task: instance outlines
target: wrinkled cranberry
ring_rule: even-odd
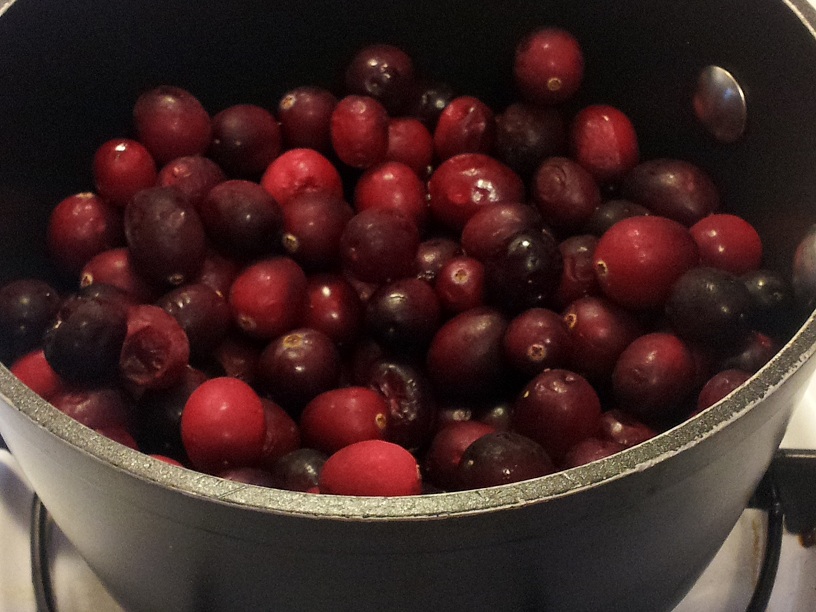
[[[489,154],[492,150],[496,135],[496,127],[495,116],[491,108],[477,98],[470,96],[460,96],[450,101],[438,118],[433,135],[434,149],[436,156],[439,160],[445,160],[458,154],[465,153],[478,153]]]
[[[559,243],[559,249],[563,262],[562,272],[559,284],[553,297],[557,307],[564,308],[574,301],[582,297],[600,294],[600,289],[594,267],[594,251],[597,244],[597,238],[590,234],[578,234],[567,238]]]
[[[590,172],[574,161],[565,157],[550,157],[540,164],[532,177],[531,196],[544,221],[555,230],[568,233],[574,233],[586,224],[601,202],[601,194],[598,186]]]

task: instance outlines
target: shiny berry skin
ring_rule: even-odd
[[[328,90],[322,87],[302,86],[293,89],[285,93],[280,100],[277,107],[277,114],[283,138],[283,142],[286,147],[292,149],[302,148],[313,149],[323,154],[329,153],[331,149],[330,128],[331,115],[337,103],[337,98]]]
[[[527,204],[513,202],[489,204],[478,210],[466,223],[461,232],[461,244],[466,254],[479,260],[483,263],[502,252],[511,238],[522,231],[541,229],[542,225],[541,217],[536,208]]]
[[[587,464],[591,462],[603,459],[625,449],[624,445],[613,441],[593,438],[587,438],[578,443],[567,452],[561,464],[562,468],[567,469]]]
[[[231,377],[217,377],[204,382],[192,392],[184,407],[181,417],[181,435],[185,450],[193,466],[200,471],[212,473],[231,468],[256,465],[263,453],[266,431],[265,413],[261,400],[255,391],[246,383]]]
[[[189,341],[191,355],[195,357],[204,357],[225,338],[232,324],[232,316],[226,297],[204,283],[191,283],[177,288],[162,296],[156,303],[176,320],[184,331]]]
[[[530,176],[543,160],[549,157],[564,155],[566,151],[566,128],[564,119],[559,110],[551,107],[542,107],[519,102],[511,103],[501,114],[496,116],[496,140],[494,148],[496,156],[520,175],[526,178]]]
[[[384,285],[374,292],[367,302],[365,309],[365,323],[368,334],[385,349],[405,354],[415,354],[425,349],[441,323],[441,307],[433,287],[425,281],[417,278],[404,278]]]
[[[531,308],[510,320],[503,338],[503,348],[506,359],[517,371],[529,377],[536,376],[545,369],[562,368],[568,364],[571,353],[571,340],[566,324],[560,315],[548,309],[542,308]]]
[[[211,118],[198,99],[189,92],[181,88],[172,86],[160,86],[141,94],[136,100],[133,110],[133,117],[137,138],[150,152],[157,164],[162,165],[175,158],[188,155],[205,154],[210,144],[212,131]]]
[[[340,240],[346,226],[354,215],[354,210],[348,203],[331,194],[318,192],[306,192],[295,196],[287,201],[282,207],[283,220],[282,247],[291,257],[307,270],[335,270],[338,266],[340,255]]]
[[[276,482],[276,488],[293,491],[305,492],[318,487],[319,475],[328,455],[314,449],[300,447],[284,455],[277,460],[271,470]]]
[[[354,191],[354,206],[357,212],[374,208],[390,210],[404,215],[414,220],[418,227],[423,227],[429,216],[425,185],[410,167],[400,162],[384,162],[366,170],[358,179]]]
[[[465,490],[496,486],[522,481],[547,475],[556,471],[552,461],[541,445],[527,437],[511,431],[500,431],[487,434],[474,441],[464,452],[460,461],[458,472],[460,487]]]
[[[300,416],[299,422],[304,446],[313,448],[328,453],[333,453],[352,443],[373,439],[381,440],[385,438],[389,409],[385,398],[374,390],[364,387],[352,386],[334,389],[321,393],[308,403]]]
[[[376,283],[388,282],[414,274],[416,253],[420,242],[419,230],[413,220],[393,211],[374,208],[357,213],[346,225],[340,240],[340,253],[343,264],[355,277],[362,281]]]
[[[751,377],[751,373],[737,369],[729,369],[718,372],[708,380],[698,394],[696,405],[696,410],[701,411],[711,406],[719,401],[746,382]]]
[[[419,120],[431,130],[433,130],[440,115],[451,101],[456,97],[454,89],[448,82],[421,80],[415,83],[409,96],[407,114]]]
[[[338,171],[330,161],[318,151],[306,148],[289,149],[276,158],[267,168],[261,178],[260,183],[267,192],[282,206],[295,196],[305,192],[319,192],[331,195],[339,199],[343,198],[343,183]]]
[[[157,186],[172,187],[181,192],[190,203],[197,208],[212,188],[227,179],[223,170],[212,159],[199,155],[177,157],[163,166],[159,171],[156,183]]]
[[[83,266],[94,256],[103,251],[124,245],[124,237],[120,212],[97,195],[90,192],[84,192],[67,197],[55,206],[49,217],[46,237],[48,251],[51,258],[59,267],[71,274],[79,274]]]
[[[623,410],[650,425],[670,422],[693,390],[696,374],[696,366],[693,355],[685,343],[674,334],[663,332],[652,332],[636,338],[621,354],[612,374],[612,387],[618,406]]]
[[[516,203],[524,201],[525,193],[523,181],[515,172],[494,158],[478,153],[464,153],[450,158],[441,163],[432,174],[428,183],[430,212],[433,218],[447,228],[460,232],[467,221],[482,208],[492,203],[507,202]]]
[[[636,419],[632,416],[618,409],[612,409],[604,412],[601,417],[600,430],[599,434],[601,438],[620,444],[628,448],[641,443],[657,435],[657,431]]]
[[[572,97],[577,91],[582,83],[584,71],[584,60],[581,48],[577,40],[567,31],[557,28],[541,28],[529,34],[519,42],[516,48],[513,66],[513,75],[516,88],[523,99],[535,104],[559,104]]]
[[[418,247],[415,260],[416,276],[429,282],[434,282],[443,265],[452,259],[463,254],[461,244],[453,238],[442,236],[436,236],[422,241]]]
[[[236,323],[241,330],[254,338],[271,339],[277,337],[294,328],[299,322],[306,295],[307,278],[301,267],[296,264],[292,259],[284,257],[275,257],[269,259],[261,260],[245,268],[234,281],[230,289],[228,300]]]
[[[10,372],[41,397],[46,400],[64,388],[65,384],[49,364],[42,349],[36,349],[13,360],[9,368]]]
[[[583,377],[572,371],[557,368],[543,371],[530,381],[520,393],[513,405],[511,420],[513,430],[538,442],[556,463],[560,462],[568,450],[583,439],[594,436],[597,432],[601,415],[600,399],[591,384]]]
[[[66,387],[51,396],[49,401],[59,410],[87,427],[96,430],[111,428],[129,428],[133,417],[132,406],[120,388],[111,386],[101,385],[88,388],[82,387]]]
[[[777,332],[785,329],[786,325],[790,324],[788,320],[793,303],[793,289],[789,278],[776,271],[765,269],[758,269],[740,276],[745,285],[751,298],[751,304],[749,312],[749,326],[764,332]]]
[[[597,237],[599,237],[618,221],[628,217],[651,214],[647,208],[639,204],[623,199],[611,199],[601,203],[590,217],[584,229],[584,231]]]
[[[592,175],[581,165],[566,157],[551,157],[544,160],[534,172],[531,182],[531,196],[545,223],[557,231],[568,234],[575,233],[587,223],[601,202],[600,190]]]
[[[369,96],[351,95],[340,100],[332,113],[330,128],[332,146],[338,158],[344,163],[354,168],[367,168],[384,160],[388,149],[388,128],[389,118],[386,109],[375,99]]]
[[[637,310],[661,307],[665,303],[676,280],[687,271],[698,264],[699,258],[697,246],[687,228],[675,221],[664,217],[648,215],[622,219],[601,236],[595,249],[594,262],[597,278],[603,293],[612,300],[626,307]]]
[[[599,184],[617,183],[637,165],[639,160],[639,148],[637,134],[629,117],[619,109],[610,105],[596,104],[584,108],[575,115],[569,129],[569,146],[572,157],[593,176]]]
[[[465,420],[452,422],[439,429],[433,437],[428,449],[424,455],[423,468],[426,480],[444,490],[453,490],[460,489],[459,464],[462,456],[466,449],[475,441],[485,435],[496,431],[494,426],[477,421]]]
[[[136,268],[131,256],[130,250],[126,247],[117,247],[100,252],[91,258],[83,267],[80,274],[80,286],[84,288],[96,284],[103,284],[112,286],[129,295],[137,302],[151,302],[158,298],[161,292],[155,284],[148,281]]]
[[[600,289],[595,272],[593,255],[597,244],[597,238],[590,234],[578,234],[569,237],[559,243],[559,249],[563,263],[560,281],[554,295],[554,302],[559,308],[564,308],[575,300],[587,296],[600,294]]]
[[[403,163],[410,167],[419,177],[424,177],[429,173],[434,154],[433,137],[425,125],[416,118],[408,117],[394,117],[389,120],[388,133],[388,148],[385,160]]]
[[[274,116],[264,108],[253,104],[236,104],[221,111],[212,118],[212,141],[209,148],[209,156],[221,166],[228,175],[237,178],[257,178],[263,173],[271,162],[280,154],[282,147],[281,130]]]
[[[368,496],[396,496],[419,495],[422,490],[422,484],[417,463],[412,454],[401,446],[383,440],[368,440],[355,443],[338,450],[327,459],[321,471],[319,479],[319,489],[322,494]]]
[[[476,307],[485,305],[485,293],[486,295],[484,265],[478,260],[472,257],[458,256],[452,258],[443,265],[437,274],[434,285],[434,290],[442,308],[447,313],[456,314]]]
[[[304,308],[302,322],[304,326],[318,330],[329,336],[338,347],[343,348],[352,346],[360,334],[363,323],[363,306],[355,290],[340,274],[315,274],[308,277],[306,302]]]
[[[201,268],[207,247],[205,229],[198,213],[180,193],[170,187],[154,187],[138,192],[130,201],[125,209],[124,222],[125,235],[134,267],[149,280],[159,285],[180,285],[193,279]]]
[[[494,113],[490,107],[477,98],[470,96],[462,96],[452,99],[439,116],[433,135],[434,149],[437,159],[444,160],[462,153],[480,153],[487,154],[491,153],[496,137],[496,125]]]
[[[50,284],[42,280],[25,278],[11,281],[0,287],[0,353],[7,353],[11,356],[18,356],[39,346],[44,332],[52,323],[61,305],[61,299],[57,290]]]
[[[761,238],[755,228],[745,220],[733,214],[720,213],[708,215],[690,227],[690,231],[699,248],[701,265],[722,269],[736,275],[740,275],[757,270],[761,266],[763,250]]]
[[[690,227],[701,219],[717,210],[720,204],[720,197],[716,186],[710,176],[698,166],[687,161],[667,158],[658,158],[642,162],[633,168],[622,181],[621,189],[623,197],[649,209],[653,214],[670,218]]]
[[[296,421],[280,406],[267,398],[261,398],[265,416],[266,432],[263,449],[257,467],[267,471],[271,473],[275,468],[277,461],[282,457],[300,448],[300,432]]]
[[[108,202],[119,207],[124,207],[135,193],[143,189],[154,186],[157,178],[157,170],[156,163],[146,148],[139,142],[124,137],[107,141],[96,150],[92,164],[94,182],[97,193]]]
[[[414,82],[415,72],[412,58],[403,50],[393,45],[383,44],[372,44],[359,49],[346,67],[344,83],[348,93],[371,97],[383,104],[390,114],[399,114],[404,108]]]

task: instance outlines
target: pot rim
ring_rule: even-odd
[[[785,346],[744,385],[698,415],[638,445],[592,463],[521,482],[474,490],[400,497],[358,497],[303,493],[243,484],[169,464],[122,445],[82,425],[41,398],[21,382],[4,366],[0,364],[0,403],[4,402],[9,410],[17,410],[43,429],[89,456],[142,481],[207,501],[275,514],[349,521],[408,520],[428,520],[482,513],[526,506],[569,495],[644,471],[702,442],[739,420],[779,387],[816,353],[816,313],[812,313]],[[784,4],[793,11],[816,40],[816,9],[806,0],[783,0]],[[0,17],[16,1],[0,2]]]

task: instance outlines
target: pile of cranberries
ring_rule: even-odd
[[[703,169],[680,159],[640,159],[636,129],[625,113],[604,103],[567,111],[584,77],[584,56],[576,38],[559,28],[540,28],[518,43],[512,68],[518,99],[500,111],[419,74],[409,54],[387,43],[362,48],[346,66],[344,92],[308,85],[286,92],[274,110],[242,102],[211,115],[189,91],[167,85],[144,92],[134,103],[132,135],[102,143],[92,161],[93,191],[72,195],[55,205],[47,230],[47,248],[76,290],[59,292],[44,280],[16,279],[0,289],[0,356],[20,379],[59,409],[106,436],[162,459],[230,479],[285,489],[347,495],[406,495],[485,487],[533,478],[596,460],[642,442],[720,400],[755,373],[785,341],[794,290],[786,275],[763,268],[762,241],[750,223],[724,211],[717,188]]]

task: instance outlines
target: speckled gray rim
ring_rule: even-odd
[[[298,493],[241,484],[170,465],[123,446],[89,430],[44,401],[21,383],[4,367],[0,366],[0,399],[31,419],[45,430],[117,469],[123,470],[140,479],[192,496],[209,499],[216,503],[238,505],[271,512],[326,519],[367,521],[391,519],[426,520],[512,508],[570,494],[644,470],[699,443],[706,438],[738,420],[782,384],[816,353],[816,314],[814,314],[774,358],[755,374],[747,384],[696,417],[642,444],[591,464],[520,483],[472,491],[393,498],[347,497]],[[786,0],[785,4],[796,14],[816,39],[816,12],[806,0]],[[0,15],[15,1],[0,3]]]

